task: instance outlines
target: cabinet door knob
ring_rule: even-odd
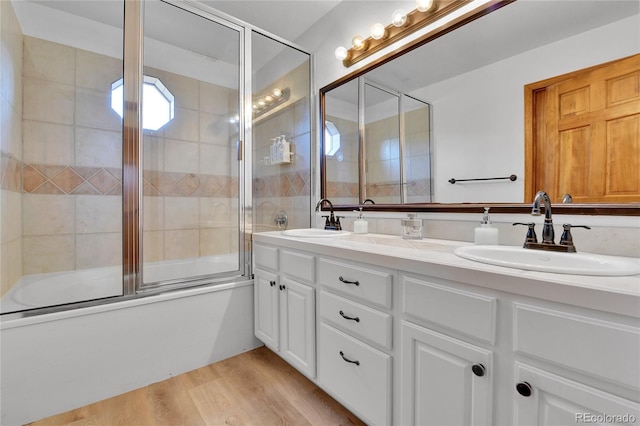
[[[276,282],[274,281],[270,281],[270,286],[272,287],[276,285]]]
[[[475,375],[479,377],[483,377],[484,376],[486,371],[485,367],[481,364],[474,364],[472,367],[472,371]]]
[[[354,281],[344,279],[342,276],[339,276],[339,281],[340,281],[346,284],[352,284],[358,286],[359,286],[359,282],[358,280]]]
[[[280,285],[279,288],[281,291],[285,289],[286,288],[285,285]]]
[[[521,382],[517,384],[516,385],[516,389],[519,394],[525,397],[529,397],[532,393],[532,389],[531,385],[527,382]]]

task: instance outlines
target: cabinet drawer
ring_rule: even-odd
[[[255,267],[260,268],[264,268],[272,270],[277,272],[278,266],[278,249],[273,247],[266,246],[258,244],[254,244],[253,249],[254,253],[254,257]]]
[[[361,266],[354,264],[335,261],[322,258],[319,259],[318,274],[318,281],[323,285],[341,292],[378,305],[387,308],[391,308],[392,273],[383,269],[376,269],[366,266]]]
[[[569,313],[514,302],[514,351],[526,354],[578,371],[636,389],[640,389],[640,329],[627,325]]]
[[[437,284],[429,281],[410,277],[403,277],[403,311],[407,314],[439,325],[492,344],[495,343],[496,307],[497,303],[496,298],[461,290],[455,288]]]
[[[324,291],[320,293],[320,314],[322,319],[335,325],[358,337],[362,338],[387,349],[391,348],[391,331],[392,319],[391,315],[375,310],[363,305]]]
[[[370,424],[381,425],[391,424],[390,414],[391,394],[391,357],[349,336],[322,322],[320,328],[319,344],[318,377],[321,384],[343,402],[350,409]]]
[[[281,249],[280,254],[280,272],[284,273],[292,277],[311,283],[315,281],[315,266],[314,257],[309,255],[288,250]]]

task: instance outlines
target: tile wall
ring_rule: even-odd
[[[122,60],[31,37],[25,35],[23,46],[23,114],[22,118],[23,138],[23,275],[96,267],[119,265],[121,261],[121,160],[122,154],[121,119],[110,107],[110,84],[122,77]]]
[[[3,294],[23,275],[116,265],[121,264],[122,158],[121,118],[110,107],[111,84],[122,76],[122,60],[31,37],[21,35],[17,22],[10,21],[10,2],[2,2],[3,59],[2,86],[2,287]],[[147,68],[144,73],[159,78],[176,97],[175,118],[159,131],[144,131],[144,208],[144,260],[149,262],[234,252],[238,249],[238,196],[237,125],[229,122],[230,116],[238,111],[238,91],[155,69]]]
[[[22,83],[23,55],[22,51],[23,35],[11,2],[0,0],[0,28],[1,34],[0,69],[0,296],[4,295],[22,275],[22,197],[21,193],[22,179]]]
[[[389,117],[367,124],[366,130],[367,176],[366,195],[377,203],[399,203],[401,187],[397,183],[400,177],[400,161],[397,117]],[[337,204],[358,204],[358,123],[334,117],[326,117],[333,122],[341,133],[341,149],[337,154],[326,158],[327,189],[326,196]],[[429,139],[429,120],[424,120],[424,109],[406,113],[405,122],[405,152],[409,159],[404,165],[407,184],[407,203],[431,202],[430,156]]]
[[[152,262],[231,253],[237,252],[239,218],[238,205],[239,185],[238,176],[239,164],[237,151],[238,129],[237,124],[231,123],[229,119],[238,113],[238,90],[147,67],[144,74],[159,78],[175,97],[175,118],[156,132],[144,131],[144,160],[143,257],[145,262]]]
[[[253,164],[254,232],[267,231],[277,229],[275,222],[276,215],[281,211],[286,211],[289,220],[288,228],[308,228],[310,224],[311,162],[311,138],[309,84],[309,63],[305,62],[273,83],[273,87],[288,87],[291,91],[290,99],[280,108],[273,112],[269,112],[254,120],[253,129]],[[285,135],[287,140],[291,143],[292,159],[291,163],[267,164],[263,159],[269,155],[270,140],[280,135]]]

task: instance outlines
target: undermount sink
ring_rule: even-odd
[[[338,236],[342,236],[350,234],[350,231],[339,230],[341,231],[333,230],[329,230],[314,228],[307,229],[294,229],[282,231],[282,235],[286,236],[304,238],[334,237]]]
[[[454,250],[455,255],[470,260],[500,266],[535,271],[567,274],[597,276],[627,276],[640,274],[640,259],[584,253],[574,253],[554,252],[521,248],[522,247],[477,245],[460,247]]]

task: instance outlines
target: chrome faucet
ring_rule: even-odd
[[[542,199],[544,203],[545,217],[542,235],[542,244],[555,244],[554,241],[555,236],[552,219],[551,201],[548,195],[545,191],[538,191],[535,195],[531,211],[531,215],[537,216],[541,215],[540,206]]]

